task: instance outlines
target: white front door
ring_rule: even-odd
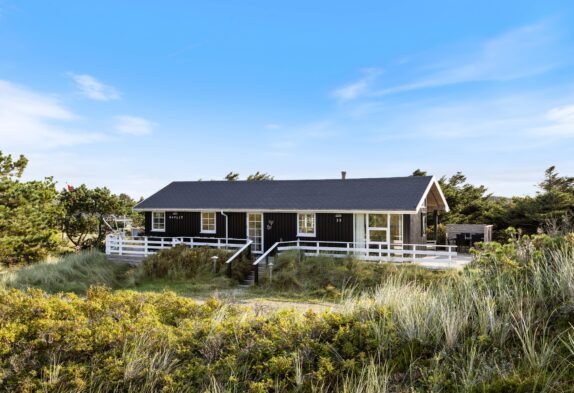
[[[254,253],[261,253],[263,250],[263,213],[247,213],[247,238],[253,241],[251,248]]]

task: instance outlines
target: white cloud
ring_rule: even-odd
[[[407,91],[472,82],[485,81],[499,81],[512,80],[540,74],[572,62],[571,48],[563,48],[558,41],[557,35],[547,22],[522,27],[481,43],[472,50],[454,55],[447,53],[434,53],[440,60],[427,60],[424,67],[414,71],[426,73],[427,75],[410,77],[413,81],[381,89],[372,93],[373,96],[383,96]]]
[[[120,98],[120,94],[115,87],[101,83],[93,76],[86,74],[79,74],[69,73],[70,76],[76,84],[82,95],[92,100],[103,101],[116,100]]]
[[[72,129],[67,125],[77,117],[66,108],[55,98],[49,95],[35,92],[5,80],[0,80],[0,140],[4,149],[14,150],[31,149],[45,149],[63,146],[89,143],[104,139],[102,134],[80,131]]]
[[[120,116],[115,117],[116,122],[115,127],[116,130],[122,133],[136,136],[150,134],[153,130],[156,124],[146,119],[139,117],[124,115]]]
[[[557,106],[557,103],[571,102],[571,94],[563,93],[559,90],[542,91],[518,94],[490,95],[480,97],[460,98],[443,102],[429,103],[417,102],[408,107],[394,105],[382,112],[372,116],[371,120],[382,118],[381,127],[385,130],[400,130],[390,135],[386,132],[382,139],[386,140],[390,136],[406,138],[441,140],[463,144],[463,139],[478,141],[506,139],[512,143],[486,144],[488,149],[497,150],[514,150],[535,149],[543,143],[555,142],[562,137],[574,136],[574,105]],[[473,144],[473,149],[480,149],[479,144]],[[539,138],[542,136],[553,136],[553,138]],[[549,98],[552,94],[556,94],[555,98]],[[409,130],[405,134],[402,130]]]
[[[380,74],[382,70],[375,68],[369,68],[362,71],[364,75],[362,78],[355,82],[342,87],[337,89],[332,93],[334,97],[342,101],[347,101],[355,99],[364,94],[368,91],[371,85],[377,78]]]
[[[567,105],[553,108],[546,112],[545,118],[549,124],[539,127],[534,129],[534,132],[544,135],[570,137],[574,136],[574,105]]]

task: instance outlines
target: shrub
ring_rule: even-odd
[[[196,280],[205,279],[211,279],[225,275],[227,267],[225,263],[232,254],[228,251],[205,247],[190,248],[184,245],[179,245],[172,248],[162,250],[145,259],[139,268],[139,278],[144,279]],[[233,261],[232,278],[236,280],[242,280],[245,274],[246,268],[249,268],[249,262],[240,259]],[[217,257],[216,268],[215,274],[213,271],[213,262],[212,257]]]
[[[64,292],[85,293],[93,285],[103,285],[113,288],[120,288],[128,284],[126,280],[126,273],[130,268],[126,265],[120,264],[108,261],[103,253],[95,251],[84,251],[73,254],[69,254],[53,262],[43,262],[8,271],[0,275],[0,285],[12,288],[24,289],[29,288],[40,288],[49,293]]]
[[[365,262],[350,258],[336,258],[325,256],[300,257],[297,253],[282,253],[277,256],[273,267],[272,282],[269,282],[267,274],[263,279],[268,288],[285,291],[304,291],[315,294],[337,297],[347,289],[352,288],[354,292],[377,287],[389,277],[400,274],[407,281],[413,281],[425,284],[451,276],[452,272],[441,272],[433,271],[412,265],[408,266],[398,266],[397,264]]]
[[[554,240],[540,247],[539,261],[521,261],[518,268],[496,268],[501,274],[493,275],[495,269],[478,265],[446,280],[424,280],[394,273],[390,267],[380,266],[386,274],[361,271],[368,265],[356,265],[351,261],[324,261],[320,258],[303,267],[309,260],[285,259],[285,274],[294,272],[292,283],[301,280],[300,272],[326,274],[326,267],[368,275],[381,285],[346,300],[343,308],[321,313],[286,310],[261,315],[260,310],[228,304],[211,298],[202,303],[170,293],[139,293],[94,287],[83,297],[67,294],[48,295],[39,290],[0,290],[0,391],[53,391],[64,392],[95,391],[140,392],[374,392],[378,391],[417,392],[437,391],[446,392],[553,392],[572,391],[574,343],[574,300],[571,283],[574,277],[574,246],[566,240]],[[331,276],[310,278],[297,284],[304,288],[337,284],[341,273]]]

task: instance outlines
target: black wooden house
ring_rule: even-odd
[[[145,235],[149,237],[183,237],[251,239],[253,253],[262,253],[276,243],[296,240],[349,243],[359,248],[374,243],[383,243],[389,245],[426,244],[427,213],[434,212],[436,226],[439,211],[448,211],[448,206],[438,183],[434,177],[411,177],[347,179],[307,180],[231,181],[179,181],[173,182],[138,204],[134,210],[145,212]]]

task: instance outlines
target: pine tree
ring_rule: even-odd
[[[3,155],[0,150],[0,264],[11,265],[34,262],[43,259],[52,251],[56,249],[58,243],[56,226],[59,210],[55,200],[57,193],[54,180],[50,177],[37,181],[21,182],[21,177],[29,161],[22,154],[15,162],[10,155]]]

